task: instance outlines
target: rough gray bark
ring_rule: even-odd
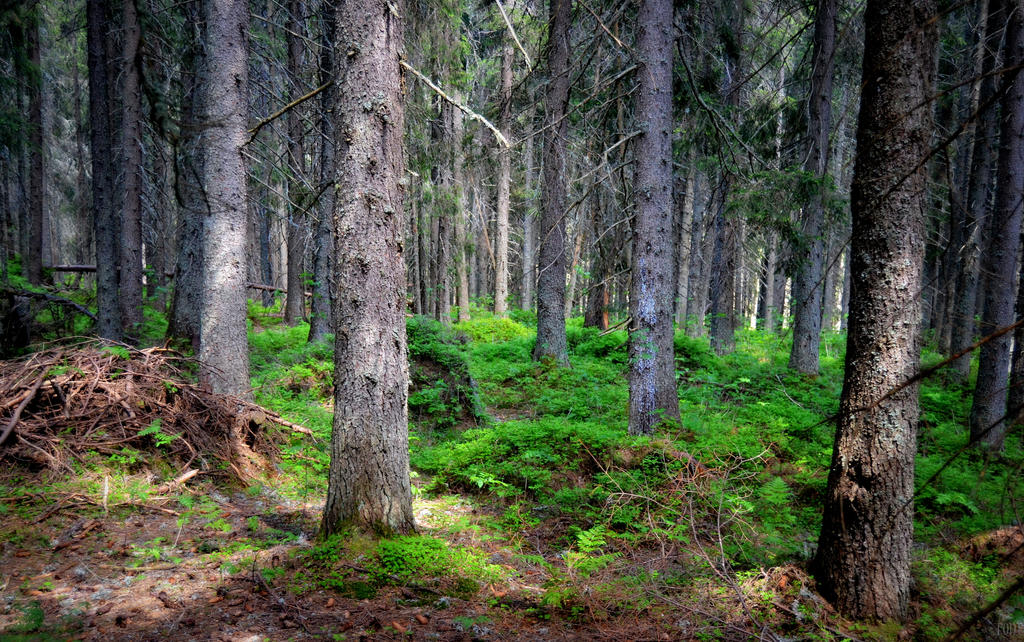
[[[177,254],[175,268],[174,287],[168,322],[168,337],[188,343],[196,353],[199,348],[199,319],[202,291],[202,218],[205,207],[200,182],[203,155],[199,140],[200,127],[198,121],[201,110],[195,71],[202,66],[202,36],[199,30],[198,3],[193,1],[182,6],[185,23],[193,25],[183,59],[180,82],[183,89],[183,120],[180,139],[175,150],[175,194],[179,207],[179,229],[177,235]]]
[[[28,251],[21,256],[24,263],[23,272],[30,283],[37,285],[42,283],[44,220],[44,180],[45,176],[44,157],[44,135],[40,27],[41,14],[38,9],[32,13],[26,28],[27,33],[28,57],[32,67],[29,72],[28,83],[29,105],[29,132],[28,141],[30,161],[28,200]]]
[[[685,178],[680,181],[680,187],[675,196],[678,206],[678,250],[675,257],[676,267],[676,293],[675,320],[680,329],[685,327],[688,317],[688,308],[691,296],[690,287],[690,275],[692,235],[694,212],[694,193],[696,186],[696,153],[690,153]]]
[[[736,308],[735,309],[736,271],[739,249],[739,225],[735,215],[727,214],[727,196],[731,189],[732,177],[725,174],[721,180],[718,192],[718,203],[713,225],[713,252],[710,264],[709,293],[709,306],[711,315],[710,328],[710,344],[717,355],[730,354],[735,348]]]
[[[117,249],[117,227],[113,204],[113,152],[111,138],[109,92],[109,69],[105,45],[108,39],[107,0],[87,0],[87,46],[89,74],[89,106],[91,129],[90,136],[92,167],[93,222],[96,247],[98,324],[97,333],[105,339],[120,340],[122,328],[118,298]]]
[[[537,281],[536,267],[537,263],[537,211],[534,190],[535,171],[534,166],[534,120],[531,113],[526,126],[529,132],[524,145],[524,186],[526,195],[523,214],[522,268],[521,297],[521,308],[525,310],[532,310],[534,303],[534,287]],[[533,97],[531,92],[531,104]]]
[[[1001,102],[1001,124],[996,195],[991,217],[991,235],[986,252],[982,256],[982,271],[986,276],[985,303],[980,332],[985,336],[1014,323],[1014,299],[1006,294],[1014,290],[1014,280],[1018,267],[1021,225],[1024,212],[1024,79],[1018,71],[1024,60],[1024,1],[1009,0],[1003,64],[1010,70],[1003,76],[1004,92]],[[1007,385],[1011,354],[1012,336],[1005,334],[985,342],[980,349],[977,382],[974,392],[970,420],[971,441],[976,441],[988,449],[997,451],[1002,449],[1007,427]]]
[[[123,177],[122,193],[123,197],[120,226],[119,289],[119,302],[121,313],[121,322],[126,336],[134,336],[143,322],[143,247],[142,224],[143,159],[142,148],[142,94],[140,84],[140,68],[141,62],[138,58],[141,32],[134,0],[124,0],[122,4],[122,35],[123,41],[121,137],[120,142]]]
[[[200,379],[211,391],[250,398],[249,355],[246,331],[246,231],[248,222],[246,197],[247,179],[242,151],[246,141],[248,28],[249,16],[247,0],[202,0],[202,16],[206,25],[204,66],[198,80],[203,110],[203,161],[200,175],[206,201],[202,230],[203,267],[199,357],[202,367]]]
[[[495,253],[496,257],[494,309],[495,316],[506,316],[507,310],[509,271],[509,222],[511,171],[511,149],[498,148],[498,162]],[[506,37],[503,47],[500,82],[500,112],[498,126],[507,139],[510,135],[513,49],[510,37]]]
[[[454,239],[456,278],[456,299],[458,310],[458,320],[461,322],[470,320],[470,308],[466,221],[467,216],[464,193],[465,183],[462,142],[464,133],[464,124],[462,111],[452,110],[452,168],[454,184],[453,188],[454,210],[453,214],[454,224]],[[462,95],[455,93],[456,100],[462,101]]]
[[[561,364],[568,364],[565,314],[566,258],[565,254],[566,176],[566,139],[568,132],[568,120],[565,116],[569,97],[569,28],[571,0],[550,0],[550,14],[548,52],[549,84],[545,100],[542,206],[538,271],[538,318],[536,342],[532,353],[535,360],[549,358]]]
[[[653,434],[660,420],[679,418],[679,407],[675,376],[672,305],[674,291],[672,169],[672,32],[673,6],[671,0],[642,0],[638,16],[638,51],[640,62],[637,113],[641,134],[637,140],[635,166],[635,209],[630,296],[629,361],[629,433],[633,435]]]
[[[327,187],[321,191],[314,231],[313,256],[313,278],[309,342],[323,341],[332,330],[331,313],[331,287],[330,280],[333,243],[331,228],[331,216],[334,208],[335,190]],[[336,170],[335,159],[334,120],[332,116],[337,100],[337,86],[332,83],[321,92],[320,99],[321,112],[320,117],[320,181],[322,186],[329,186],[334,179]],[[334,44],[336,32],[335,3],[325,0],[321,5],[322,36],[319,66],[319,80],[322,85],[330,79],[334,68]]]
[[[335,411],[332,435],[328,493],[320,533],[323,538],[351,525],[379,533],[411,532],[414,527],[409,471],[407,409],[408,368],[405,326],[405,282],[402,245],[404,155],[402,145],[404,113],[399,63],[404,9],[402,0],[359,0],[337,5],[337,45],[345,60],[338,60],[339,96],[336,126],[338,137],[336,196],[334,219],[336,239],[336,276]]]
[[[851,195],[853,226],[851,246],[853,276],[845,375],[818,550],[813,566],[820,590],[843,615],[857,619],[904,619],[910,596],[910,567],[913,537],[914,462],[918,416],[918,387],[914,385],[892,392],[916,373],[920,355],[921,283],[925,243],[926,173],[923,161],[929,150],[937,33],[934,21],[936,6],[932,0],[868,0],[865,15],[864,83],[857,134],[857,159]]]
[[[975,125],[970,173],[968,178],[967,199],[962,224],[965,230],[963,246],[956,249],[961,253],[957,280],[953,319],[951,351],[956,354],[974,343],[976,334],[975,311],[980,294],[978,264],[981,243],[991,237],[981,238],[981,231],[988,211],[996,156],[995,149],[999,126],[996,107],[993,103],[997,88],[997,79],[993,72],[998,66],[999,42],[1005,22],[1005,0],[989,0],[987,4],[982,3],[982,10],[988,9],[985,18],[985,32],[979,43],[982,53],[981,70],[982,76],[978,97],[979,108],[983,108]],[[970,373],[971,356],[967,355],[954,362],[952,370],[965,380]]]
[[[824,217],[829,150],[829,135],[831,124],[831,111],[833,64],[835,50],[837,5],[836,0],[818,0],[815,19],[808,129],[809,147],[804,170],[814,174],[818,185],[811,199],[802,210],[801,233],[807,248],[807,254],[794,275],[793,286],[794,328],[789,367],[804,374],[817,374],[819,369],[819,355],[821,334],[825,260]]]
[[[305,157],[303,141],[303,125],[300,115],[300,107],[295,107],[287,112],[288,202],[287,207],[289,214],[286,237],[287,253],[287,289],[284,316],[286,325],[296,325],[305,318],[305,289],[304,276],[305,240],[308,222],[305,212],[308,196],[305,184]],[[301,81],[304,47],[302,38],[303,26],[301,19],[305,10],[302,0],[288,0],[288,25],[286,32],[290,97],[293,101],[303,94]]]

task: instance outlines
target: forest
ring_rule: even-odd
[[[1024,640],[1024,278],[1024,0],[0,0],[0,640]]]

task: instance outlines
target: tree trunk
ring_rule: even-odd
[[[320,94],[320,133],[321,137],[320,162],[320,182],[323,187],[317,209],[318,218],[314,226],[315,239],[313,250],[313,292],[310,316],[309,342],[324,341],[333,327],[331,316],[331,285],[330,281],[333,244],[331,226],[331,218],[337,191],[330,186],[336,173],[335,160],[334,120],[332,115],[337,102],[337,87],[332,82]],[[326,84],[331,78],[334,67],[334,45],[336,32],[335,13],[335,3],[325,0],[321,4],[322,37],[319,66],[319,79],[321,84]]]
[[[248,222],[246,192],[247,186],[246,169],[242,153],[247,138],[246,129],[247,107],[248,5],[245,0],[203,0],[202,6],[206,27],[206,53],[199,81],[204,115],[202,185],[207,199],[202,231],[203,261],[203,294],[200,318],[200,340],[199,359],[202,365],[201,378],[204,385],[214,392],[250,398],[249,355],[246,331],[246,231]]]
[[[637,115],[641,131],[636,148],[635,173],[635,212],[630,293],[629,369],[629,433],[633,435],[653,434],[659,420],[679,418],[679,406],[675,375],[672,311],[674,263],[672,249],[673,228],[672,171],[672,32],[673,6],[671,0],[642,0],[638,17],[638,52],[640,61]]]
[[[998,65],[999,42],[1005,22],[1005,0],[988,0],[985,21],[985,33],[978,43],[983,52],[981,66],[982,80],[979,88],[978,105],[981,110],[975,130],[964,221],[965,239],[963,248],[959,249],[961,257],[957,280],[951,350],[956,354],[974,343],[976,332],[975,314],[980,290],[978,264],[982,240],[981,233],[989,206],[991,187],[995,158],[994,148],[998,133],[997,109],[993,101],[996,94],[997,77],[993,73]],[[970,372],[971,354],[954,361],[953,370],[965,381]],[[992,237],[986,235],[985,242]]]
[[[736,263],[738,259],[738,222],[734,216],[727,213],[727,198],[732,182],[731,176],[724,175],[721,180],[713,229],[714,238],[712,259],[710,266],[709,291],[711,319],[710,326],[710,343],[716,354],[723,355],[731,353],[735,348],[735,317]]]
[[[690,274],[692,235],[696,181],[696,153],[690,152],[688,159],[688,165],[685,178],[680,182],[680,190],[676,193],[675,198],[678,204],[678,249],[675,256],[676,268],[676,299],[675,320],[680,329],[684,328],[687,322],[689,301],[691,297],[690,286]]]
[[[536,253],[537,243],[537,212],[534,182],[535,173],[534,162],[534,121],[531,110],[527,124],[528,132],[523,151],[525,200],[523,210],[523,233],[522,256],[523,269],[521,289],[521,309],[526,310],[532,309],[534,304],[534,287],[537,281],[537,257]],[[531,104],[533,97],[531,91]]]
[[[805,257],[793,277],[794,328],[789,367],[804,374],[818,374],[825,270],[824,212],[828,189],[826,183],[828,168],[833,66],[836,35],[836,0],[818,0],[815,19],[808,131],[809,149],[804,169],[815,176],[817,184],[810,202],[802,209],[801,236],[807,245]]]
[[[1018,70],[1024,62],[1024,3],[1020,0],[1012,0],[1007,6],[1009,13],[1006,33],[1003,65],[1010,70],[1004,75],[1005,91],[1002,98],[1001,123],[996,195],[992,215],[992,231],[987,250],[982,257],[982,272],[986,275],[985,304],[981,327],[983,337],[1014,322],[1014,300],[1006,294],[1014,290],[1014,279],[1017,272],[1023,211],[1022,198],[1024,191],[1024,80]],[[1010,364],[1012,336],[1005,334],[983,344],[980,350],[978,372],[970,418],[971,441],[995,451],[1002,449],[1007,427],[1007,380]]]
[[[286,325],[297,325],[305,316],[305,302],[304,263],[305,251],[307,191],[305,184],[305,156],[303,141],[303,125],[298,106],[288,110],[286,118],[288,135],[287,150],[288,201],[286,205],[289,213],[286,236],[287,240],[287,290],[284,317]],[[289,97],[294,100],[303,95],[301,77],[304,45],[302,40],[304,4],[301,0],[289,0],[286,36],[288,57]]]
[[[456,278],[456,297],[459,322],[468,321],[470,317],[469,278],[468,272],[465,191],[465,183],[462,142],[464,133],[464,124],[461,110],[452,110],[452,155],[453,191],[454,209],[453,213],[454,225],[454,239]],[[456,93],[456,100],[462,101],[462,96]]]
[[[915,374],[920,358],[920,291],[925,243],[926,174],[923,161],[929,151],[936,43],[935,4],[930,0],[869,0],[865,13],[864,84],[857,135],[857,159],[851,196],[853,227],[851,246],[853,279],[845,376],[815,568],[821,591],[843,615],[857,619],[904,619],[910,596],[910,568],[913,534],[914,463],[918,417],[918,385],[892,392]]]
[[[87,26],[89,85],[89,106],[91,129],[91,145],[94,236],[96,245],[97,287],[97,334],[105,339],[120,340],[122,327],[118,299],[117,249],[118,245],[116,220],[113,205],[113,174],[109,94],[108,62],[105,45],[109,36],[106,0],[87,0]]]
[[[497,202],[497,216],[495,245],[496,263],[494,312],[496,316],[505,316],[507,312],[509,269],[509,221],[511,170],[511,149],[499,148],[498,153]],[[501,71],[499,128],[506,137],[510,136],[513,49],[510,38],[506,36],[503,48]]]
[[[28,253],[22,255],[23,265],[23,272],[29,282],[35,285],[42,284],[43,243],[44,225],[44,135],[40,30],[41,12],[38,8],[31,15],[27,29],[28,56],[32,66],[28,74],[29,104],[29,146],[30,162],[28,204],[29,242]]]
[[[568,365],[567,341],[565,327],[565,296],[566,274],[565,237],[566,195],[565,175],[566,163],[566,140],[568,133],[568,120],[565,116],[569,97],[569,28],[571,0],[550,0],[548,63],[550,78],[545,104],[542,213],[540,223],[540,252],[538,270],[538,314],[537,337],[532,356],[536,360],[549,358],[563,365]]]
[[[143,180],[142,125],[142,96],[140,84],[140,70],[141,62],[138,58],[141,32],[134,0],[124,0],[122,4],[123,36],[123,67],[121,140],[120,142],[124,176],[121,221],[119,273],[119,301],[122,325],[126,336],[132,337],[136,336],[143,321],[143,278],[142,199]]]
[[[362,0],[337,4],[337,47],[348,55],[336,62],[340,81],[336,131],[346,133],[338,139],[334,228],[336,237],[335,266],[335,405],[327,499],[320,530],[321,538],[337,533],[350,525],[380,534],[412,532],[414,525],[409,471],[407,409],[408,367],[405,326],[405,284],[402,241],[404,155],[402,145],[404,110],[399,62],[404,9],[402,0]]]

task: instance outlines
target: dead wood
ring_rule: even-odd
[[[170,484],[175,487],[201,471],[223,470],[244,481],[271,469],[270,462],[277,457],[280,432],[267,428],[274,425],[308,435],[308,429],[283,420],[277,414],[237,398],[208,392],[192,382],[195,363],[174,351],[158,347],[139,350],[126,346],[90,342],[44,350],[19,361],[0,361],[0,460],[34,462],[52,469],[70,469],[71,460],[122,453],[128,448],[141,465],[151,458],[165,458],[190,471]]]

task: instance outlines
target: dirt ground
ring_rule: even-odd
[[[602,627],[522,615],[536,605],[536,591],[527,586],[485,587],[469,601],[418,587],[386,587],[372,599],[352,599],[318,589],[297,594],[287,588],[298,567],[295,552],[308,545],[314,534],[319,507],[274,501],[240,492],[229,495],[211,491],[221,510],[215,527],[181,519],[179,511],[155,504],[120,509],[105,516],[99,507],[77,504],[74,496],[47,507],[37,505],[7,512],[2,530],[20,535],[0,542],[0,638],[55,640],[217,640],[239,642],[267,640],[628,640],[678,639],[661,622],[631,618]],[[296,534],[296,541],[255,551],[250,548],[231,553],[234,539],[255,536],[266,527]],[[420,525],[428,530],[432,509],[419,509]],[[266,568],[280,569],[271,583],[264,579]]]

